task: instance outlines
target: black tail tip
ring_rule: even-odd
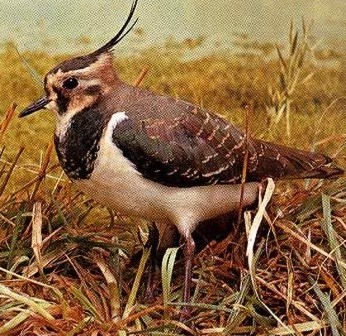
[[[344,173],[345,171],[342,169],[336,166],[332,167],[330,167],[328,171],[329,175],[328,178],[337,178],[341,177]]]
[[[308,173],[308,178],[312,178],[329,179],[335,179],[339,178],[344,174],[344,170],[340,168],[333,163],[317,168],[312,174],[312,172]]]

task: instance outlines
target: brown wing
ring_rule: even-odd
[[[168,186],[187,187],[214,184],[221,184],[240,183],[245,151],[245,137],[243,132],[217,115],[180,100],[176,100],[172,98],[153,95],[149,95],[137,102],[126,107],[125,112],[129,118],[116,126],[113,135],[113,141],[144,177]],[[250,138],[247,143],[249,151],[247,181],[260,181],[268,177],[277,178],[325,178],[340,175],[343,170],[330,166],[331,159],[321,154],[316,154],[281,146]]]

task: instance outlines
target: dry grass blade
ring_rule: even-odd
[[[111,316],[113,321],[116,322],[119,320],[120,316],[120,312],[121,306],[119,294],[120,290],[118,283],[109,267],[108,266],[104,261],[99,258],[98,257],[95,261],[105,278],[108,286],[110,296],[111,312]]]
[[[69,331],[66,335],[63,336],[71,336],[80,335],[80,334],[87,325],[92,322],[92,317],[86,317],[80,321],[77,326],[74,327],[73,330]],[[96,332],[91,335],[93,336],[93,335],[97,336],[99,335],[98,331],[97,330]]]
[[[17,105],[16,103],[12,103],[12,105],[8,108],[2,121],[0,125],[0,141],[2,140],[3,136],[7,129],[11,120],[12,120]]]
[[[290,325],[292,326],[279,327],[271,329],[269,333],[258,333],[257,336],[274,335],[280,336],[289,335],[293,335],[297,332],[312,332],[313,335],[324,327],[324,325],[315,321],[308,321],[310,322],[297,323]],[[238,327],[234,329],[231,333],[226,333],[224,328],[218,328],[206,329],[202,330],[202,335],[240,335],[244,334],[249,335],[253,330],[253,326],[247,327]]]
[[[248,149],[249,145],[249,108],[248,106],[245,110],[245,133],[244,152],[245,152],[244,156],[242,173],[241,182],[241,189],[240,200],[238,210],[238,217],[236,231],[238,231],[240,227],[241,220],[243,209],[243,202],[247,172],[248,163],[249,151]],[[253,112],[253,102],[251,105],[251,112]]]
[[[26,59],[16,46],[15,45],[15,50],[21,62],[24,66],[27,71],[34,80],[42,87],[44,86],[44,81],[43,79],[37,71]]]
[[[74,297],[77,299],[84,309],[88,311],[95,319],[101,323],[103,322],[103,319],[101,313],[95,307],[92,303],[87,296],[84,295],[82,291],[78,288],[74,286],[71,286],[70,290]]]
[[[294,290],[294,273],[293,268],[292,261],[290,257],[289,256],[286,260],[288,274],[287,285],[287,297],[286,310],[286,314],[289,318],[290,314],[290,307],[293,300]]]
[[[237,327],[229,333],[225,332],[225,328],[220,327],[216,328],[208,328],[202,329],[201,334],[204,335],[214,336],[233,335],[251,335],[251,334],[254,330],[254,326],[250,325],[252,326],[245,326]]]
[[[252,223],[248,237],[248,243],[247,247],[246,254],[248,258],[248,262],[251,279],[254,291],[258,299],[261,303],[267,310],[277,321],[280,325],[281,324],[284,328],[287,327],[261,299],[257,289],[256,278],[255,266],[254,247],[255,239],[256,241],[257,232],[264,216],[267,206],[272,197],[275,187],[273,180],[269,177],[267,187],[264,194],[262,202],[260,204],[257,212]]]
[[[17,155],[15,156],[14,160],[9,169],[7,173],[1,186],[0,187],[0,196],[2,195],[9,181],[14,170],[21,155],[24,150],[24,149],[22,146],[18,151]]]
[[[19,189],[13,192],[12,195],[13,196],[18,195],[16,194],[26,193],[30,187],[36,183],[40,180],[42,180],[42,176],[38,175],[37,176],[27,183],[19,188]],[[60,164],[56,164],[47,169],[46,171],[46,175],[50,173],[59,167],[60,167]]]
[[[12,315],[18,311],[20,312],[0,327],[0,335],[4,334],[11,331],[18,326],[34,313],[43,317],[46,322],[55,320],[53,316],[46,310],[53,306],[53,304],[46,300],[40,299],[35,297],[31,294],[30,296],[20,294],[13,291],[6,286],[0,284],[0,297],[5,296],[11,299],[9,307],[2,307],[1,312],[3,314],[10,314]],[[47,285],[41,282],[27,278],[15,273],[0,267],[0,271],[18,279],[23,283],[36,285],[50,290],[57,299],[61,307],[65,307],[66,303],[61,292],[53,286]]]
[[[286,72],[288,69],[286,62],[284,59],[284,58],[278,46],[276,46],[276,51],[277,51],[280,63],[280,66],[283,67],[283,68]]]
[[[298,39],[298,31],[296,31],[294,35],[292,40],[290,42],[291,45],[290,48],[291,46],[290,50],[292,56],[295,52],[297,47]]]
[[[142,82],[147,74],[149,70],[148,66],[147,68],[146,66],[145,68],[143,68],[141,72],[137,78],[134,83],[134,86],[138,87]]]
[[[129,316],[123,319],[116,323],[115,324],[116,329],[124,328],[126,326],[132,322],[137,320],[145,316],[147,316],[153,313],[153,312],[157,312],[161,310],[166,309],[160,305],[156,305],[144,309]]]
[[[39,270],[42,275],[43,275],[43,270],[42,255],[41,251],[42,247],[42,209],[41,202],[37,201],[34,205],[32,213],[32,239],[31,246],[34,252],[35,259]]]
[[[286,134],[289,139],[291,138],[291,124],[290,122],[291,106],[297,86],[313,76],[310,74],[301,79],[301,74],[307,50],[309,50],[308,32],[303,27],[303,37],[299,39],[299,31],[294,29],[293,21],[291,21],[289,37],[289,52],[286,61],[278,46],[276,47],[280,66],[280,71],[278,75],[278,88],[275,90],[269,90],[271,100],[271,104],[266,107],[270,123],[268,130],[269,132],[273,132],[276,126],[280,123],[281,119],[285,116],[286,124]]]
[[[183,323],[179,321],[171,321],[171,324],[176,326],[185,332],[183,333],[185,334],[187,333],[189,335],[198,336],[199,334],[191,328],[186,325]]]
[[[63,296],[61,292],[56,288],[53,286],[48,285],[44,283],[31,279],[18,274],[0,267],[0,271],[10,275],[14,277],[27,282],[30,283],[52,290],[54,293],[59,299],[59,300],[63,301]]]
[[[270,335],[276,335],[280,336],[287,335],[296,335],[297,332],[310,332],[314,335],[324,327],[324,325],[315,321],[308,321],[310,322],[298,323],[294,324],[287,327],[279,327],[275,328],[270,331]],[[266,334],[262,333],[257,336],[264,336],[268,334]]]
[[[275,184],[271,178],[269,178],[266,190],[262,201],[259,205],[258,211],[257,212],[253,220],[250,231],[248,237],[248,243],[246,253],[248,260],[249,268],[252,269],[253,265],[253,258],[254,254],[253,250],[255,241],[259,227],[263,218],[267,206],[272,197],[275,188]]]
[[[9,248],[9,252],[7,260],[7,267],[8,269],[12,269],[16,252],[18,241],[19,241],[21,232],[23,228],[24,223],[23,215],[24,209],[19,209],[16,215],[15,220],[16,225],[14,227],[11,238]]]
[[[287,233],[291,235],[308,246],[321,254],[327,258],[335,262],[336,262],[336,259],[329,253],[320,248],[316,245],[312,243],[308,240],[296,232],[292,230],[292,229],[288,227],[294,224],[293,223],[285,220],[285,224],[281,223],[277,220],[276,224],[278,227]],[[346,269],[346,263],[341,260],[338,261],[339,265]]]
[[[282,298],[287,302],[287,296],[280,291],[275,288],[271,283],[269,283],[258,276],[256,276],[256,280],[262,285],[266,287],[268,289],[274,294]],[[302,302],[292,300],[291,305],[295,307],[298,311],[305,315],[310,319],[318,322],[320,320],[312,314],[304,307],[304,303]]]
[[[57,260],[60,259],[66,255],[66,251],[60,249],[55,249],[49,252],[48,252],[41,256],[41,264],[43,269]],[[33,276],[38,272],[40,272],[40,270],[36,261],[23,268],[23,274],[24,274],[29,278]],[[68,245],[69,252],[70,251],[72,251],[77,248],[77,244],[70,244],[72,245]]]
[[[29,307],[31,311],[36,313],[40,315],[44,318],[51,321],[55,319],[54,318],[46,309],[52,305],[48,302],[37,298],[29,297],[17,293],[13,291],[9,288],[1,284],[0,285],[0,295],[2,295],[10,298],[15,301],[19,302]]]
[[[40,169],[38,173],[38,177],[33,191],[31,197],[32,201],[34,199],[38,191],[40,186],[46,175],[49,162],[50,162],[51,154],[54,146],[54,142],[52,139],[48,145],[46,152],[41,165]]]

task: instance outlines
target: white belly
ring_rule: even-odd
[[[90,179],[74,181],[77,186],[95,200],[102,204],[110,207],[121,214],[143,218],[147,220],[176,225],[180,232],[187,230],[191,232],[200,221],[237,209],[240,201],[240,185],[219,185],[183,188],[165,186],[142,177],[129,160],[126,159],[112,141],[111,133],[114,127],[110,122],[101,141],[99,154],[92,173]],[[245,190],[243,204],[247,206],[256,200],[258,193],[258,183],[247,183]]]
[[[240,201],[240,185],[220,185],[184,188],[168,187],[144,178],[135,170],[127,159],[123,157],[120,151],[113,146],[112,151],[101,147],[102,159],[97,162],[90,179],[76,181],[77,186],[91,197],[100,203],[107,206],[124,215],[139,217],[147,220],[176,225],[180,231],[187,225],[189,230],[194,229],[198,222],[237,209]],[[249,205],[256,200],[258,193],[258,183],[250,183],[246,185],[243,205]],[[107,156],[103,155],[107,152]]]

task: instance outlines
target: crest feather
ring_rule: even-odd
[[[113,47],[121,41],[132,29],[137,22],[138,18],[133,22],[127,30],[126,29],[130,22],[134,14],[137,4],[138,0],[134,0],[131,7],[129,14],[125,22],[121,28],[115,36],[109,41],[101,47],[92,53],[91,55],[98,55],[103,53],[112,51]]]

